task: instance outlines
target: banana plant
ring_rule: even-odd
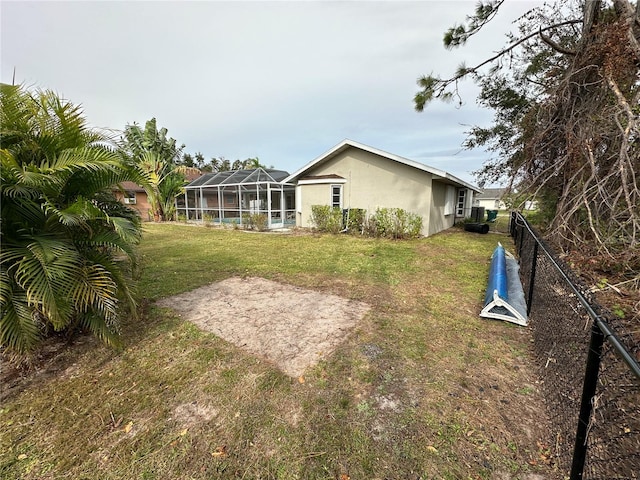
[[[184,146],[178,147],[175,139],[167,137],[167,128],[158,129],[155,118],[146,122],[144,130],[135,123],[126,127],[122,141],[121,149],[129,159],[131,167],[138,171],[141,178],[140,186],[145,190],[153,213],[154,221],[161,221],[171,217],[171,207],[174,203],[176,195],[181,193],[171,186],[179,179],[182,188],[185,180],[185,173],[190,167],[177,166]]]

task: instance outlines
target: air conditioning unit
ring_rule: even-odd
[[[136,200],[135,198],[131,198],[125,197],[124,199],[124,203],[127,204],[132,204],[130,205],[136,204]]]

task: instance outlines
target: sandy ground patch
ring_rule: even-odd
[[[266,358],[292,377],[298,377],[308,368],[327,356],[349,333],[370,308],[367,304],[340,297],[254,277],[244,278],[232,278],[158,301],[157,305],[170,308],[179,313],[183,319],[191,322],[258,356]]]

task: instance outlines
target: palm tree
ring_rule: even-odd
[[[114,185],[126,180],[139,182],[144,180],[126,166],[110,138],[104,134],[88,128],[81,109],[50,91],[29,91],[21,86],[0,84],[0,185],[2,250],[0,254],[0,345],[11,352],[24,353],[32,350],[45,335],[52,331],[71,331],[82,328],[88,329],[108,344],[118,345],[118,321],[124,307],[135,313],[131,274],[136,264],[135,246],[140,240],[140,221],[135,213],[117,201],[111,190]]]
[[[246,169],[250,169],[267,168],[267,167],[261,164],[259,159],[260,158],[257,157],[253,158],[247,158],[244,162],[244,168]]]
[[[232,167],[230,160],[225,158],[222,158],[222,160],[219,165],[219,171],[229,171],[233,168]]]

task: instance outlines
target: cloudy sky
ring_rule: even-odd
[[[463,107],[435,102],[422,113],[414,112],[412,99],[417,90],[416,78],[433,72],[447,77],[463,61],[470,65],[503,46],[512,21],[540,2],[508,0],[491,28],[463,48],[448,52],[441,44],[444,31],[473,12],[475,1],[414,1],[288,2],[203,1],[144,2],[128,1],[34,2],[0,2],[1,34],[1,82],[11,83],[15,71],[15,82],[51,89],[77,104],[81,104],[91,125],[122,130],[127,123],[143,123],[153,116],[189,153],[202,152],[206,158],[223,156],[232,160],[258,156],[262,163],[293,172],[346,138],[445,170],[467,181],[476,183],[470,172],[479,168],[488,154],[482,151],[460,151],[469,124],[489,125],[492,114],[476,107],[474,86],[463,84]]]

